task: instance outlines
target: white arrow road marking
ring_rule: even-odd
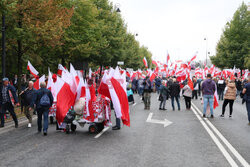
[[[146,121],[146,122],[159,124],[163,124],[165,128],[166,127],[170,125],[171,123],[172,125],[172,122],[166,119],[162,120],[160,120],[152,119],[153,113],[151,113],[153,112],[149,113],[149,115]]]

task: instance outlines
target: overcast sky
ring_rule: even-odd
[[[153,55],[153,59],[163,61],[166,59],[167,50],[169,52],[171,60],[189,60],[198,50],[198,60],[205,60],[206,50],[206,42],[207,42],[207,49],[210,55],[215,55],[215,48],[226,22],[232,18],[234,13],[243,1],[242,0],[110,0],[112,3],[120,5],[121,14],[128,26],[129,31],[132,33],[138,33],[137,39],[141,45],[147,46]],[[204,41],[205,36],[208,40]],[[244,1],[246,3],[249,1],[245,0]]]

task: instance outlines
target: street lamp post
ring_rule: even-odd
[[[204,39],[206,42],[206,66],[207,64],[207,38],[204,38]]]
[[[5,63],[6,52],[5,49],[6,49],[5,46],[5,16],[6,15],[2,14],[2,77],[4,78],[6,74]]]

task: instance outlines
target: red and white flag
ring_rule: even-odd
[[[214,102],[213,107],[214,109],[219,106],[218,98],[217,89],[216,89],[214,93]]]
[[[195,54],[188,63],[189,66],[193,60],[194,61],[196,59],[197,55],[198,52],[195,53]]]
[[[59,91],[57,95],[56,114],[56,120],[58,121],[59,125],[62,123],[67,113],[71,106],[73,106],[75,103],[75,95],[71,90],[70,85],[64,81],[60,78],[58,77],[57,81],[57,85],[61,87],[58,87]]]
[[[167,53],[167,60],[166,63],[168,67],[168,63],[170,59],[170,56],[168,52]]]
[[[144,57],[143,62],[146,68],[148,68],[148,65],[146,57]]]
[[[35,90],[36,88],[36,90],[40,89],[40,84],[41,82],[45,82],[45,75],[44,75],[35,81],[33,86]]]
[[[77,88],[77,92],[76,101],[80,99],[81,98],[86,96],[86,84],[83,79],[84,78],[80,78],[80,80]]]
[[[36,78],[38,78],[38,75],[39,73],[33,66],[30,62],[31,61],[28,61],[27,70],[29,70],[32,75]]]

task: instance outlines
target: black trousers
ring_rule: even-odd
[[[192,99],[194,99],[194,96],[196,100],[198,98],[197,94],[197,90],[193,90],[192,93]]]
[[[231,115],[232,115],[233,109],[234,100],[232,100],[224,99],[223,105],[222,108],[222,115],[224,115],[226,107],[228,104],[229,102],[230,114]]]
[[[8,103],[2,104],[2,107],[0,112],[1,122],[1,126],[4,126],[5,121],[4,116],[4,115],[6,112],[6,110],[8,110],[12,117],[16,125],[18,124],[18,121],[16,115],[14,111],[14,107],[10,102],[6,102]]]
[[[190,109],[191,107],[191,97],[184,96],[185,99],[186,109]]]

